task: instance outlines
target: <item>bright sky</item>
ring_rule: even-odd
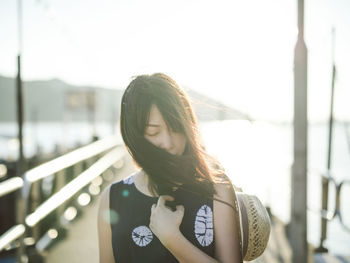
[[[133,75],[145,73],[162,72],[169,74],[180,84],[199,91],[260,119],[290,121],[293,115],[293,53],[297,35],[296,16],[296,0],[156,0],[23,0],[23,76],[25,80],[58,78],[72,84],[83,84],[117,88],[125,88]],[[346,105],[350,97],[350,0],[308,0],[306,4],[306,39],[309,52],[309,119],[313,121],[326,120],[329,114],[331,71],[331,29],[333,25],[336,29],[336,49],[335,53],[338,72],[335,94],[335,115],[340,120],[350,119],[350,107]],[[0,5],[0,75],[16,76],[16,57],[18,48],[17,11],[16,0],[1,0]]]

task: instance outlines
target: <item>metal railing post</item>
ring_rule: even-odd
[[[56,179],[56,183],[55,192],[57,192],[66,185],[67,182],[66,177],[66,170],[62,170],[58,172],[57,173],[55,177]],[[57,210],[56,212],[58,217],[62,215],[64,212],[66,208],[66,205],[61,205]]]
[[[31,187],[29,195],[29,200],[27,201],[28,205],[28,210],[26,210],[26,216],[37,208],[40,204],[42,200],[41,181],[37,181],[39,182],[34,182]],[[40,231],[39,226],[36,226],[31,229],[32,230],[31,233],[26,232],[28,233],[26,234],[32,234],[33,238],[37,241],[40,236]],[[30,206],[29,204],[30,201]]]
[[[328,221],[326,218],[322,217],[321,220],[321,229],[320,242],[319,247],[314,251],[322,253],[327,252],[328,252],[328,249],[323,246],[323,242],[326,240],[327,236],[327,227]],[[322,210],[324,211],[328,211],[328,197],[329,181],[327,178],[323,177],[322,178],[322,198],[321,196],[322,202]]]

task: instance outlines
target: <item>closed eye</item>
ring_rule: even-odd
[[[148,136],[152,137],[157,135],[159,133],[156,133],[152,134],[145,134]]]

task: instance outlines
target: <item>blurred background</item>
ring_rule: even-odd
[[[235,185],[240,186],[245,192],[257,195],[276,217],[286,226],[291,220],[291,167],[293,163],[294,69],[294,51],[298,37],[297,0],[248,0],[244,1],[222,0],[147,0],[59,0],[1,0],[0,5],[0,183],[5,181],[41,164],[112,135],[119,137],[120,100],[124,89],[134,75],[163,72],[175,79],[191,96],[198,116],[203,140],[210,153],[220,160]],[[304,3],[304,39],[308,50],[307,103],[308,131],[307,176],[307,238],[309,245],[319,247],[321,235],[322,174],[327,172],[331,107],[332,81],[334,85],[331,163],[330,169],[335,185],[350,179],[350,2],[346,0],[311,0]],[[349,255],[350,233],[336,217],[328,222],[327,237],[323,242],[330,254]],[[15,209],[23,205],[16,202],[20,186],[9,195],[1,196],[1,235],[22,218]],[[21,72],[23,116],[23,158],[20,153],[17,87],[19,54],[21,61]],[[339,195],[342,221],[350,228],[350,184],[344,184]],[[37,190],[46,197],[41,196],[38,204],[48,199],[55,191],[51,189],[54,181],[43,177]],[[330,184],[328,197],[329,211],[335,210],[337,190]],[[21,245],[13,243],[1,252],[5,261],[11,262],[11,252]],[[57,192],[70,180],[66,179],[54,185]],[[25,241],[33,246],[40,237]],[[42,227],[41,233],[46,233],[51,227]],[[95,178],[95,186],[103,186]],[[85,162],[80,171],[89,167]],[[24,161],[18,169],[18,159]],[[69,209],[68,200],[63,206]],[[332,79],[334,68],[337,75]]]

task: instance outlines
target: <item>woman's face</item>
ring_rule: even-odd
[[[184,134],[172,131],[170,127],[167,126],[161,114],[156,105],[152,104],[150,111],[149,120],[146,125],[144,137],[150,142],[154,145],[165,150],[170,153],[174,155],[182,155],[185,149],[187,140]]]

